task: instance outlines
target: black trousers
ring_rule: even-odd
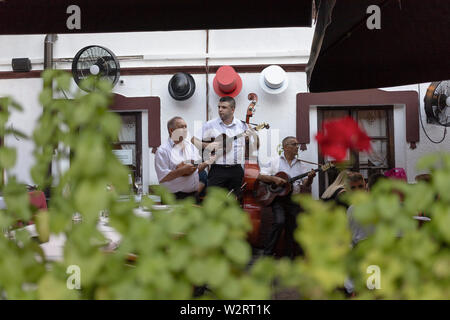
[[[240,190],[243,180],[244,175],[244,171],[241,165],[216,165],[212,165],[208,175],[208,187],[212,187],[215,186],[224,188],[230,191],[233,190],[234,195],[239,196]]]
[[[188,197],[192,197],[196,198],[196,196],[197,192],[187,193],[183,192],[179,191],[181,192],[177,192],[174,194],[177,200],[181,200],[186,198]]]
[[[285,239],[284,254],[292,259],[297,255],[302,255],[303,253],[301,248],[294,239],[294,232],[297,226],[297,217],[302,209],[298,204],[292,202],[290,195],[285,197],[277,197],[271,205],[272,209],[273,219],[272,227],[264,249],[264,255],[273,255],[280,237],[284,228],[285,232]]]

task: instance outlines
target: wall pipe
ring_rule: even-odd
[[[44,41],[44,69],[52,69],[53,67],[53,46],[56,41],[57,41],[58,37],[56,34],[47,34]]]
[[[53,67],[53,48],[54,42],[56,42],[58,38],[56,34],[47,34],[44,41],[44,70],[47,69],[52,69]],[[45,188],[44,193],[48,202],[51,197],[51,185]],[[51,91],[53,88],[53,81],[49,83],[43,82],[44,90],[47,86]],[[49,164],[48,169],[48,175],[52,177],[52,160]]]
[[[206,51],[205,66],[206,86],[206,123],[209,119],[209,57],[208,59],[209,51],[209,31],[207,28],[206,33]]]

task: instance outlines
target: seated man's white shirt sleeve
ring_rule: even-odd
[[[305,178],[301,179],[299,179],[293,183],[293,193],[296,194],[301,192],[301,185],[305,185],[308,179],[306,176]],[[307,173],[313,168],[309,166],[302,164],[302,175],[303,173]]]
[[[169,159],[166,151],[159,148],[158,149],[155,155],[155,169],[158,179],[159,182],[163,179],[172,171],[170,168],[170,159]]]
[[[278,162],[279,158],[277,157],[273,157],[275,158],[271,158],[269,161],[263,162],[259,162],[260,169],[260,173],[264,175],[273,175],[277,173],[278,171]]]
[[[195,130],[194,135],[195,138],[201,140],[203,139],[203,134],[206,123],[203,124],[203,125]]]
[[[260,168],[260,174],[267,175],[271,175],[270,172],[271,172],[271,168],[270,163],[266,163],[262,164],[261,163],[259,164]]]

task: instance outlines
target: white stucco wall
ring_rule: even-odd
[[[23,112],[12,112],[8,125],[24,133],[30,138],[34,129],[42,109],[38,101],[39,94],[42,89],[42,79],[22,79],[20,80],[0,80],[0,97],[5,96],[10,96],[23,107]],[[5,140],[5,145],[11,146],[15,146],[17,150],[17,158],[16,165],[12,172],[17,176],[19,180],[28,183],[33,183],[30,174],[30,169],[34,162],[32,154],[34,147],[33,141],[9,136]]]
[[[73,58],[78,51],[85,46],[94,44],[104,46],[110,49],[118,56],[142,56],[142,59],[121,60],[121,67],[194,66],[205,66],[206,50],[206,30],[194,31],[121,33],[101,34],[59,35],[54,47],[54,58]],[[299,64],[307,63],[314,30],[313,28],[276,28],[272,29],[209,30],[209,65]],[[268,145],[272,155],[276,155],[276,147],[284,136],[296,134],[296,94],[302,92],[307,92],[306,74],[302,72],[289,72],[289,88],[280,95],[269,95],[260,88],[258,81],[259,74],[251,73],[240,73],[244,84],[241,93],[236,97],[237,105],[235,115],[239,118],[245,120],[245,114],[248,103],[247,94],[254,91],[259,97],[255,115],[250,121],[254,123],[268,122],[271,127],[270,135],[266,131],[261,132],[262,145]],[[177,114],[185,118],[191,131],[202,122],[206,120],[206,107],[207,103],[206,90],[207,82],[204,74],[194,74],[196,90],[193,96],[185,101],[177,101],[171,98],[166,88],[172,75],[121,76],[122,84],[117,84],[113,91],[126,96],[159,96],[161,100],[161,141],[167,140],[166,121]],[[13,126],[30,134],[41,111],[38,101],[38,95],[42,87],[41,79],[12,79],[0,81],[0,96],[11,96],[24,106],[25,112],[21,114],[14,113],[10,121]],[[415,150],[410,150],[405,138],[405,111],[403,105],[395,105],[394,110],[395,154],[396,166],[405,168],[411,182],[418,173],[415,169],[416,162],[423,154],[440,150],[448,150],[450,146],[450,139],[446,138],[444,143],[436,145],[429,142],[421,129],[420,141]],[[0,36],[0,71],[11,71],[11,58],[28,57],[33,61],[33,70],[43,69],[44,39],[46,35],[23,35],[21,36]],[[18,163],[14,171],[22,182],[32,183],[29,170],[32,164],[33,143],[9,138],[5,143],[18,147],[19,153]],[[142,118],[143,130],[143,172],[145,185],[157,183],[156,175],[154,171],[154,156],[148,147],[147,134],[148,130],[147,115],[143,114]],[[425,127],[430,136],[437,140],[442,137],[443,128],[427,124],[423,107],[423,98],[428,84],[389,88],[383,90],[415,90],[420,92],[421,112]],[[317,132],[317,108],[312,108],[310,112],[311,143],[306,151],[299,154],[302,159],[317,162],[317,146],[314,142],[314,137]],[[215,93],[212,86],[214,74],[210,74],[208,79],[209,87],[209,120],[217,116],[217,103],[219,98]],[[71,63],[56,63],[56,68],[70,69]],[[314,196],[318,194],[318,184],[316,178],[313,189]]]
[[[435,141],[439,141],[443,138],[444,127],[427,123],[424,105],[424,97],[430,83],[424,83],[411,85],[386,88],[382,90],[391,91],[413,90],[419,92],[420,112],[420,116],[422,120],[423,128],[419,123],[420,140],[416,145],[417,149],[410,149],[409,144],[406,144],[405,109],[404,105],[394,105],[394,124],[395,146],[396,167],[402,167],[406,170],[409,182],[414,182],[415,176],[424,172],[417,170],[417,161],[423,156],[430,153],[441,151],[450,151],[450,136],[446,136],[442,143],[437,144],[433,143],[427,138],[423,129],[425,130],[429,137]]]
[[[121,67],[187,66],[204,65],[206,56],[206,31],[198,31],[120,33],[102,34],[73,34],[59,35],[54,47],[54,59],[71,58],[83,47],[94,44],[104,46],[110,49],[118,56],[144,56],[139,60],[121,60]],[[306,63],[314,29],[306,28],[277,28],[279,29],[209,30],[209,65],[238,64],[276,64]],[[150,75],[148,76],[120,76],[124,83],[116,85],[114,92],[127,96],[161,96],[161,141],[167,140],[166,122],[175,115],[182,115],[186,120],[192,130],[197,120],[197,125],[206,120],[206,75],[193,75],[196,82],[196,90],[193,96],[185,101],[177,101],[171,98],[166,87],[172,75]],[[248,104],[247,95],[250,91],[257,93],[261,102],[257,107],[257,112],[252,122],[269,122],[274,130],[280,129],[280,135],[295,134],[295,107],[295,93],[306,91],[306,78],[304,73],[289,73],[290,85],[286,92],[278,96],[271,96],[263,92],[259,86],[257,74],[241,74],[244,84],[241,94],[236,98],[237,102],[236,116],[244,120]],[[0,95],[13,97],[26,108],[25,113],[12,115],[11,122],[16,128],[16,122],[20,122],[25,132],[31,134],[35,122],[42,111],[37,99],[43,83],[38,79],[13,79],[0,81]],[[22,35],[20,36],[0,36],[0,71],[11,71],[11,58],[26,57],[31,59],[35,71],[43,68],[43,53],[45,35]],[[19,150],[19,160],[14,172],[22,182],[33,183],[28,171],[32,164],[33,143],[8,139],[6,144],[17,146]],[[153,162],[154,156],[148,148],[147,134],[148,130],[147,115],[143,114],[143,167],[144,185],[157,183]],[[209,119],[217,116],[216,106],[219,98],[212,88],[213,74],[208,77],[209,87]],[[68,69],[72,66],[70,62],[57,62],[55,68]],[[271,146],[275,150],[279,139],[273,139]]]

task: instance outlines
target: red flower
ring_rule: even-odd
[[[322,154],[333,157],[337,162],[344,160],[348,149],[359,151],[371,151],[370,139],[364,131],[359,127],[357,122],[350,117],[340,119],[328,121],[324,123],[322,132],[318,132],[316,138],[321,149]]]

